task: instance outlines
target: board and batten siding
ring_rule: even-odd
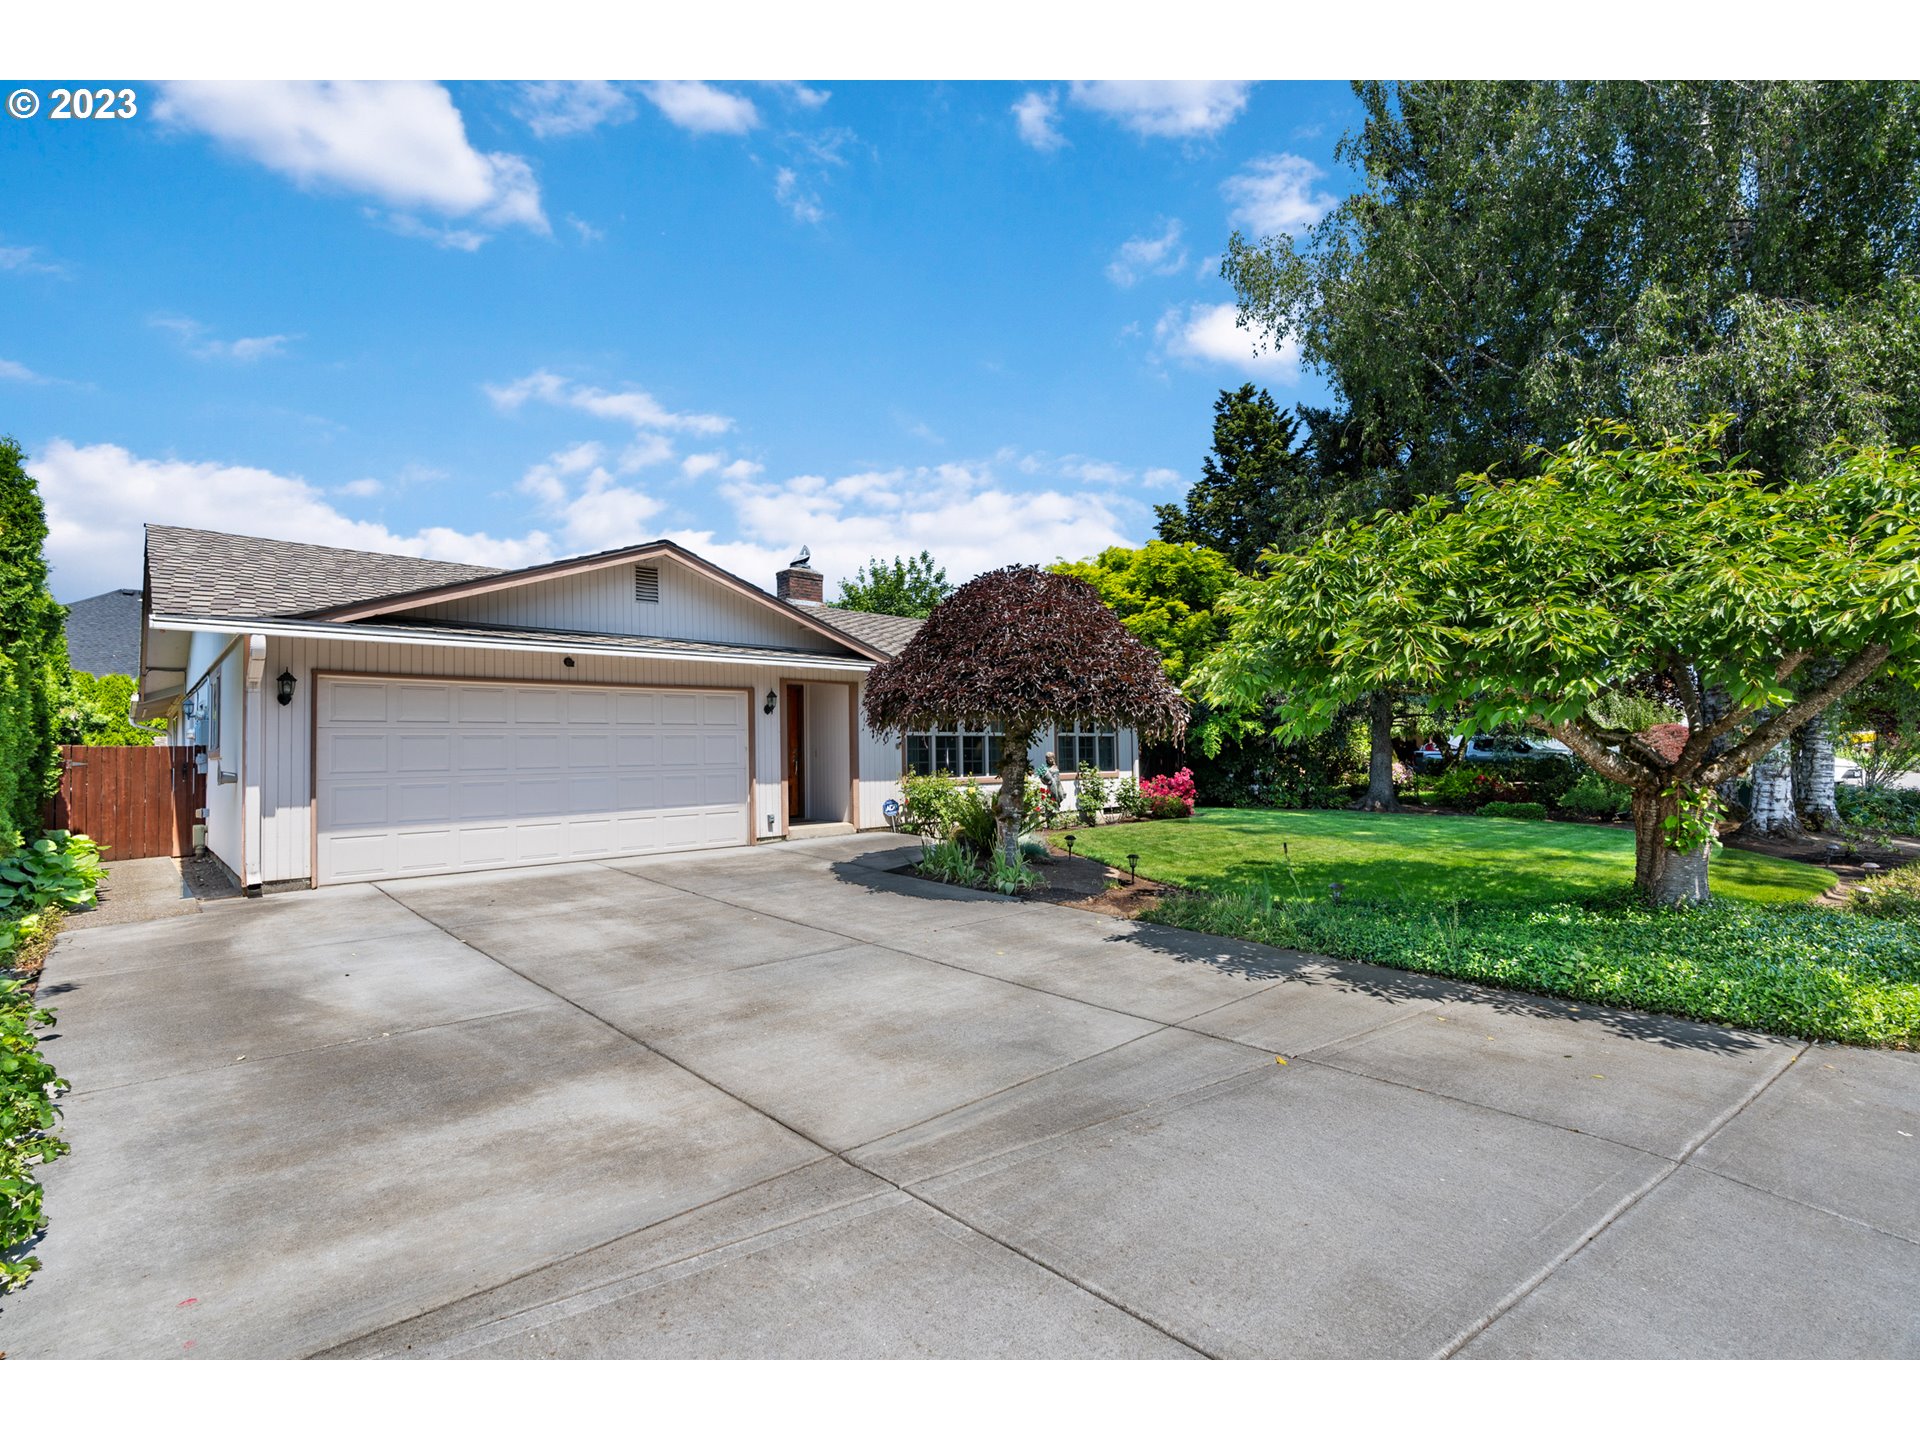
[[[658,570],[658,601],[636,600],[633,562],[623,562],[576,574],[420,607],[395,616],[517,628],[558,630],[583,634],[635,635],[745,645],[765,645],[846,655],[832,639],[758,601],[666,557],[651,562]]]
[[[576,666],[565,668],[561,655],[378,642],[269,637],[260,702],[263,709],[264,753],[260,758],[260,878],[264,884],[306,879],[312,875],[313,671],[494,680],[533,683],[741,688],[751,691],[754,763],[752,816],[756,838],[778,836],[783,830],[784,749],[779,708],[770,717],[761,711],[765,693],[787,682],[833,681],[845,692],[848,673],[809,668],[801,656],[791,667],[749,666],[575,653]],[[883,800],[898,793],[899,746],[875,742],[861,727],[861,825],[870,828],[884,827]],[[274,680],[285,669],[296,677],[295,700],[285,707],[277,703]]]

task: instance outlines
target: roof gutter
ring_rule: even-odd
[[[376,629],[357,624],[321,624],[250,619],[225,620],[153,615],[146,622],[151,630],[228,634],[258,634],[288,638],[438,646],[457,649],[504,650],[546,654],[582,654],[793,670],[802,667],[864,673],[872,669],[873,661],[796,652],[781,658],[605,644],[596,642],[570,644],[512,638],[451,636],[445,633],[383,626]]]

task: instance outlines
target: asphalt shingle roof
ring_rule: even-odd
[[[923,619],[862,612],[828,605],[807,606],[810,613],[853,638],[890,656],[898,656],[924,623]]]
[[[293,617],[323,609],[499,574],[495,568],[159,525],[147,525],[147,554],[153,613],[196,618]]]
[[[118,589],[71,603],[65,623],[69,663],[76,670],[96,675],[117,674],[136,675],[139,665],[141,629],[141,592],[136,589]]]

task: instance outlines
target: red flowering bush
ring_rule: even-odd
[[[1166,797],[1183,801],[1189,814],[1197,803],[1197,791],[1190,768],[1184,767],[1172,775],[1151,777],[1141,782],[1139,787],[1142,794],[1151,798]]]
[[[1177,795],[1161,794],[1148,797],[1149,817],[1155,819],[1184,819],[1191,815],[1193,807],[1188,801]]]

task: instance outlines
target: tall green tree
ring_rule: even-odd
[[[1530,444],[1561,445],[1592,415],[1638,420],[1651,434],[1728,413],[1728,442],[1771,479],[1786,481],[1822,467],[1823,446],[1836,436],[1904,445],[1920,440],[1920,91],[1913,82],[1447,82],[1356,84],[1364,119],[1337,152],[1357,173],[1361,186],[1304,236],[1233,236],[1223,262],[1247,324],[1269,343],[1293,340],[1351,413],[1367,453],[1398,456],[1413,494],[1448,493],[1462,473],[1518,469]]]
[[[1920,648],[1920,452],[1870,446],[1832,455],[1827,470],[1778,483],[1723,459],[1724,424],[1694,434],[1647,443],[1622,424],[1596,425],[1516,478],[1468,477],[1463,502],[1436,496],[1410,512],[1328,532],[1299,552],[1273,555],[1269,571],[1236,592],[1231,633],[1200,673],[1207,699],[1234,706],[1281,694],[1288,728],[1308,735],[1360,695],[1401,687],[1463,709],[1476,730],[1525,723],[1559,738],[1603,776],[1633,788],[1637,884],[1659,903],[1705,901],[1716,784],[1738,774],[1883,666]],[[1642,691],[1652,676],[1687,724],[1624,729],[1613,698]],[[1725,696],[1725,711],[1709,718],[1708,692]]]
[[[1212,450],[1202,459],[1202,477],[1191,486],[1183,504],[1156,505],[1157,533],[1166,542],[1201,546],[1224,555],[1234,568],[1248,574],[1256,569],[1262,552],[1271,547],[1289,548],[1318,526],[1313,468],[1307,444],[1301,440],[1301,422],[1277,406],[1267,391],[1250,383],[1220,393],[1214,405]]]
[[[166,729],[164,721],[134,722],[131,712],[137,689],[135,677],[119,674],[96,675],[71,670],[62,689],[56,715],[56,740],[61,744],[97,746],[149,745],[162,742]]]
[[[1133,634],[1160,652],[1169,680],[1183,686],[1193,666],[1211,650],[1225,634],[1226,618],[1217,606],[1241,577],[1224,556],[1201,545],[1154,540],[1139,548],[1111,547],[1088,561],[1058,562],[1047,569],[1087,582]]]
[[[917,557],[896,558],[889,564],[876,558],[858,570],[852,580],[842,580],[836,605],[853,610],[922,619],[954,591],[943,568],[938,567],[925,549]]]
[[[44,803],[59,781],[54,719],[68,668],[63,624],[64,610],[49,594],[43,548],[48,529],[36,481],[25,471],[22,450],[11,437],[0,437],[0,850],[7,849],[16,833],[38,830]]]

